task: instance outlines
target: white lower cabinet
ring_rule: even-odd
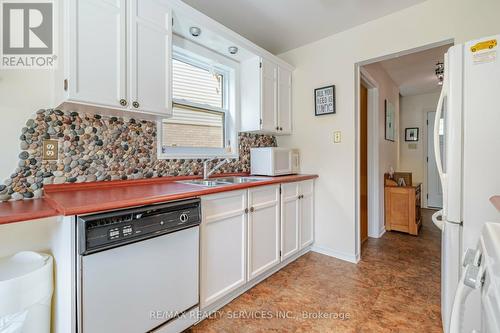
[[[258,187],[248,190],[248,204],[249,208],[248,225],[248,280],[251,280],[280,262],[280,185],[267,186]]]
[[[200,282],[200,308],[205,308],[246,283],[246,257],[247,221],[247,190],[221,193],[202,197],[202,207],[201,240],[200,249],[201,253]]]
[[[314,240],[314,180],[307,180],[299,183],[300,199],[300,228],[299,226],[300,233],[299,237],[300,241],[300,250],[312,244]]]
[[[256,187],[245,190],[226,192],[201,197],[202,211],[200,258],[200,308],[210,310],[221,305],[223,297],[230,295],[233,296],[256,281],[284,261],[313,243],[313,223],[314,184],[311,180],[299,182]]]
[[[300,215],[299,202],[299,183],[287,183],[281,185],[282,192],[281,195],[281,243],[282,259],[284,260],[296,253],[299,249],[299,219]]]

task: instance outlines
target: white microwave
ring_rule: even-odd
[[[268,147],[264,148],[251,148],[250,155],[251,173],[252,175],[273,176],[296,174],[300,172],[300,158],[298,150],[294,149],[273,147]]]

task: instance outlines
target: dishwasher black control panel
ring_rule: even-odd
[[[129,209],[97,214],[82,216],[78,217],[78,246],[80,255],[85,255],[119,246],[160,235],[177,231],[199,225],[201,222],[201,208],[200,199],[192,199]]]

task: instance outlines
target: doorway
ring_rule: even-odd
[[[362,81],[360,87],[360,199],[360,238],[362,244],[368,239],[368,89]]]
[[[435,156],[434,142],[435,124],[435,118],[436,112],[432,111],[427,113],[427,206],[430,208],[442,208],[443,202],[442,184],[439,178]],[[443,151],[443,144],[442,135],[440,135],[440,146],[441,154]]]

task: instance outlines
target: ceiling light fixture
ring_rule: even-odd
[[[193,37],[197,37],[201,35],[201,29],[198,27],[192,26],[194,27],[190,27],[189,31],[190,33]]]
[[[234,46],[230,46],[228,49],[229,53],[233,55],[237,53],[238,51],[238,47]]]
[[[435,72],[435,74],[438,80],[438,85],[443,85],[444,77],[444,63],[438,61],[436,65]]]

